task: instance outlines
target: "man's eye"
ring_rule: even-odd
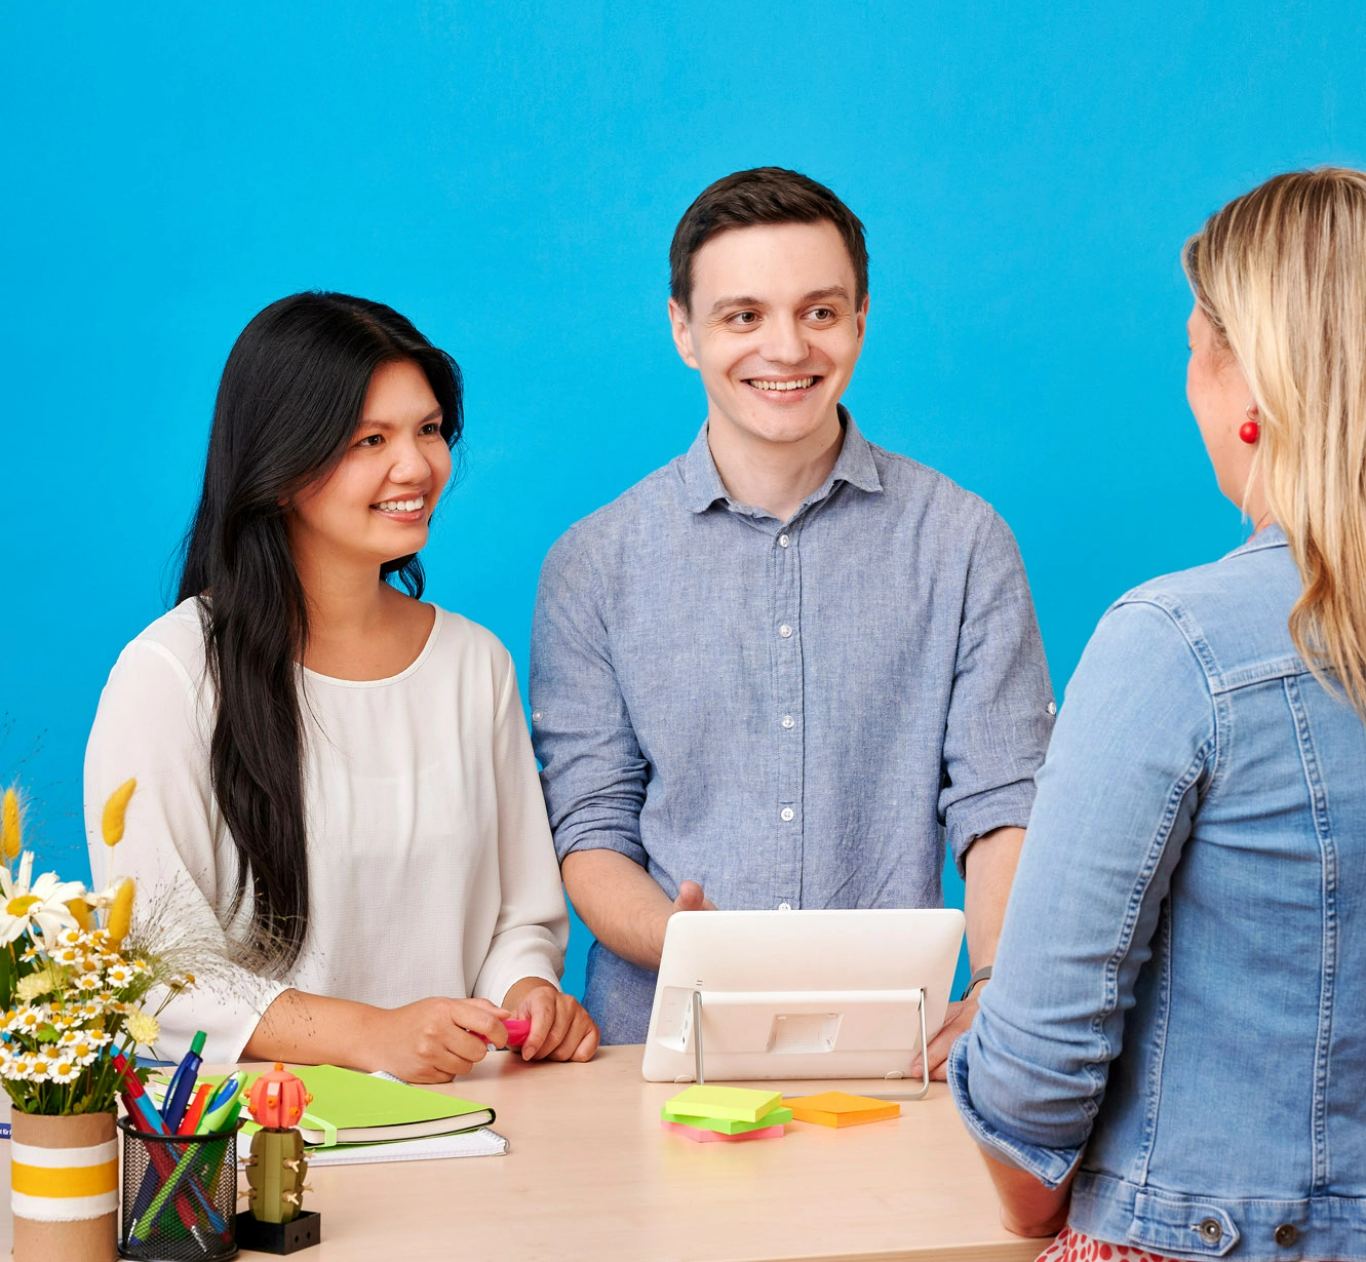
[[[731,318],[732,322],[744,326],[750,326],[757,322],[759,317],[757,313],[750,311],[742,311],[734,314]]]
[[[825,321],[834,318],[836,313],[832,309],[826,308],[816,308],[811,313],[812,317],[819,321]]]

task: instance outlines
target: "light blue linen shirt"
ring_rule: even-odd
[[[543,566],[533,630],[530,679],[533,737],[558,854],[605,847],[641,863],[672,899],[684,879],[698,880],[719,908],[940,907],[945,838],[960,864],[973,839],[1000,826],[1026,825],[1052,722],[1051,686],[1023,566],[1011,532],[987,503],[912,460],[872,447],[844,412],[845,441],[830,475],[786,523],[729,497],[710,454],[705,425],[689,451],[565,533]],[[609,1043],[644,1041],[655,976],[594,945],[585,1002]]]
[[[1079,1162],[1069,1222],[1093,1238],[1183,1258],[1366,1259],[1366,733],[1360,715],[1312,676],[1292,644],[1287,619],[1302,587],[1283,532],[1272,526],[1218,563],[1156,580],[1124,596],[1103,618],[1068,686],[1015,881],[991,981],[973,1026],[950,1053],[950,1085],[972,1133],[996,1157],[1055,1187]]]

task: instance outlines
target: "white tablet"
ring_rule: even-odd
[[[966,923],[962,912],[954,909],[880,910],[727,911],[676,913],[668,923],[641,1072],[648,1081],[709,1081],[820,1078],[907,1078],[925,1037],[932,1039],[942,1025]]]

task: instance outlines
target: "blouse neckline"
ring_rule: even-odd
[[[322,674],[300,664],[298,668],[305,676],[326,684],[344,688],[363,689],[382,687],[398,683],[406,679],[419,669],[432,652],[443,622],[444,612],[440,606],[433,605],[434,615],[433,624],[426,641],[418,655],[406,668],[394,675],[374,680],[349,680]]]

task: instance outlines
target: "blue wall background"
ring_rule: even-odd
[[[1219,498],[1183,397],[1187,292],[1177,262],[1182,240],[1223,202],[1283,168],[1366,161],[1365,10],[1355,3],[1250,4],[1163,0],[1129,6],[1025,0],[941,3],[566,3],[238,2],[232,5],[26,6],[7,13],[0,68],[7,146],[0,179],[5,370],[0,453],[0,783],[19,777],[29,790],[31,834],[42,857],[73,877],[86,875],[80,784],[83,745],[105,675],[122,645],[166,607],[173,551],[193,506],[217,376],[236,333],[269,300],[306,287],[336,288],[390,302],[459,359],[468,380],[468,460],[426,556],[432,598],[491,626],[525,668],[535,578],[545,550],[565,527],[686,447],[705,413],[700,387],[672,350],[664,316],[669,235],[690,199],[720,173],[764,163],[796,167],[832,185],[866,221],[872,258],[872,309],[866,353],[846,400],[873,441],[931,464],[991,500],[1018,533],[1059,688],[1106,604],[1141,578],[1211,559],[1242,540],[1239,514]],[[567,982],[579,987],[588,935],[578,927]]]

